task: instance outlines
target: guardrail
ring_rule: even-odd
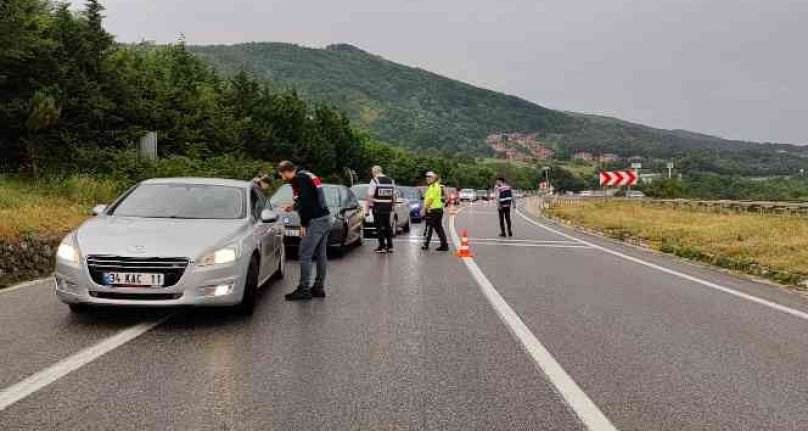
[[[735,213],[768,214],[791,216],[808,216],[808,202],[762,201],[703,200],[634,198],[593,196],[539,196],[535,205],[545,209],[560,206],[580,205],[592,202],[614,201],[623,202],[632,202],[640,205],[666,208],[708,212],[715,213]]]

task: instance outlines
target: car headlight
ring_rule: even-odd
[[[80,254],[75,239],[75,234],[71,233],[59,244],[56,255],[58,260],[73,265],[78,265],[80,261]]]
[[[420,207],[420,204],[418,203],[411,203],[410,206],[410,208],[415,209]]]
[[[205,267],[228,264],[236,261],[238,257],[238,249],[232,246],[220,249],[206,255],[199,259],[197,266],[201,267]]]

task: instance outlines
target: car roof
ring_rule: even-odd
[[[141,184],[177,184],[200,185],[207,185],[224,186],[244,188],[251,186],[251,182],[247,181],[229,179],[213,178],[191,177],[176,177],[174,178],[156,178],[143,181]]]

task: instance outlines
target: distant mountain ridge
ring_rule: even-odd
[[[766,175],[793,174],[801,168],[808,169],[808,148],[785,144],[766,144],[730,140],[688,131],[653,128],[609,117],[552,110],[517,97],[477,87],[423,70],[395,63],[348,44],[336,44],[320,49],[281,43],[248,43],[235,45],[189,46],[190,50],[217,69],[226,73],[247,70],[282,87],[294,88],[305,97],[334,105],[345,111],[353,121],[389,142],[417,150],[434,150],[492,156],[495,152],[485,141],[489,135],[499,133],[532,133],[560,159],[569,158],[573,152],[584,151],[596,154],[613,153],[626,158],[639,155],[651,163],[674,159],[682,169],[746,175]]]

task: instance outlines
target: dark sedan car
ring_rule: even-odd
[[[362,239],[363,216],[361,208],[353,192],[347,187],[342,185],[324,184],[323,189],[331,215],[331,229],[328,243],[330,248],[342,256],[350,245],[361,245]],[[284,228],[284,243],[288,251],[294,254],[300,242],[300,226],[299,217],[296,212],[287,212],[280,215]],[[290,185],[284,185],[269,199],[273,207],[278,208],[284,204],[291,204],[293,200],[292,189]]]
[[[410,216],[411,221],[418,223],[423,219],[421,213],[423,206],[423,195],[417,187],[401,186],[400,189],[402,197],[409,202]]]

